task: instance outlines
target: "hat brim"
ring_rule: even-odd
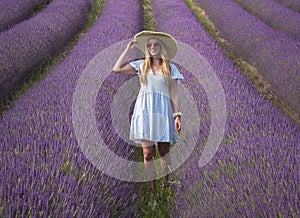
[[[138,33],[134,36],[134,40],[136,40],[136,47],[140,50],[145,54],[146,45],[150,37],[151,38],[156,38],[161,41],[164,45],[167,52],[167,58],[170,60],[174,58],[178,50],[178,46],[176,40],[170,35],[166,33],[161,32],[147,31],[143,31],[139,33]]]

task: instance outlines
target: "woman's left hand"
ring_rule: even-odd
[[[181,129],[181,117],[179,116],[178,115],[175,119],[175,126],[176,132],[179,132]]]

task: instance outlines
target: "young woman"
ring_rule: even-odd
[[[133,40],[129,42],[126,48],[117,61],[113,69],[114,72],[122,74],[138,74],[141,86],[136,102],[131,120],[130,133],[130,139],[142,145],[145,165],[145,171],[149,178],[155,178],[155,168],[154,164],[155,152],[155,144],[156,142],[161,159],[162,171],[167,174],[168,166],[171,160],[165,156],[169,151],[170,145],[178,142],[178,133],[182,128],[180,107],[179,109],[178,86],[178,80],[183,79],[183,75],[179,72],[175,65],[169,62],[175,55],[178,48],[176,40],[170,35],[162,32],[143,31],[135,35]],[[145,59],[131,62],[127,64],[124,63],[129,53],[135,46],[145,54]],[[154,189],[154,180],[149,180],[149,188]],[[168,176],[165,176],[165,186],[168,182]]]

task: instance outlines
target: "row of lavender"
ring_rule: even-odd
[[[267,24],[273,28],[285,33],[292,38],[300,41],[300,14],[293,11],[278,3],[271,0],[233,0],[236,2],[243,7],[243,8],[259,18]]]
[[[295,11],[296,12],[300,13],[300,1],[296,0],[276,0],[279,2],[289,8]]]
[[[298,100],[300,94],[299,79],[300,69],[299,65],[300,49],[300,42],[292,39],[284,34],[273,29],[257,18],[241,8],[241,7],[232,0],[215,0],[211,1],[207,0],[197,0],[196,2],[204,9],[206,13],[215,25],[220,31],[222,36],[232,45],[237,53],[248,62],[254,65],[259,70],[262,75],[271,85],[272,91],[278,95],[282,99],[295,111],[300,113],[300,104]]]
[[[32,0],[28,1],[18,0],[12,0],[8,1],[0,1],[0,9],[1,7],[0,16],[0,21],[1,19],[0,28],[0,32],[1,32],[10,28],[16,24],[22,21],[27,19],[34,11],[40,7],[45,5],[48,4],[49,0]]]
[[[94,56],[110,45],[131,37],[142,29],[142,10],[138,1],[111,0],[107,2],[99,19],[78,43],[74,50],[41,81],[36,84],[16,101],[11,109],[3,113],[0,123],[0,157],[0,178],[0,216],[9,217],[134,217],[138,211],[136,201],[139,191],[137,184],[117,180],[105,175],[91,164],[82,152],[75,136],[72,121],[72,103],[77,81],[85,67]],[[124,143],[111,138],[109,133],[106,138],[109,147],[119,153],[123,158],[136,159],[136,153]],[[101,115],[103,120],[97,123],[100,129],[110,127],[110,109],[107,105]],[[108,105],[112,97],[104,89],[99,94],[98,104]],[[129,78],[123,76],[123,81]]]
[[[89,0],[63,0],[61,1],[55,1],[48,5],[49,6],[35,16],[16,25],[12,28],[0,34],[0,102],[2,102],[13,93],[15,87],[21,84],[24,79],[28,78],[28,73],[35,70],[35,68],[42,63],[47,63],[52,56],[58,51],[77,33],[82,29],[85,23],[85,17],[91,7],[91,4]]]
[[[225,134],[219,149],[211,161],[204,167],[200,168],[198,164],[210,130],[210,106],[205,91],[198,83],[194,75],[202,72],[189,72],[180,68],[185,77],[185,81],[181,83],[191,92],[198,103],[198,108],[201,118],[201,128],[197,145],[190,157],[176,173],[177,178],[183,185],[176,187],[177,192],[176,209],[172,215],[176,217],[298,217],[300,213],[298,202],[299,191],[297,183],[298,179],[297,168],[299,168],[299,145],[300,133],[295,124],[277,108],[259,94],[252,83],[240,72],[233,65],[204,29],[182,0],[152,0],[156,21],[158,25],[158,30],[170,33],[178,40],[191,46],[204,56],[216,73],[224,89],[226,97],[227,119]],[[220,2],[219,7],[224,7],[224,4]],[[225,23],[228,18],[223,17]],[[214,81],[205,81],[212,84]],[[182,131],[186,131],[184,126]]]

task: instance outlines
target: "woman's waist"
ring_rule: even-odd
[[[151,97],[159,97],[166,98],[164,97],[170,98],[170,95],[168,90],[154,90],[148,91],[150,90],[145,90],[141,89],[139,92],[138,96],[141,97],[141,96],[148,97],[146,96]]]

